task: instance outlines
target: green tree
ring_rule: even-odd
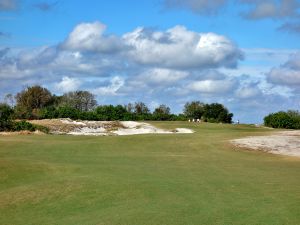
[[[0,131],[3,131],[10,130],[12,126],[12,120],[13,110],[9,105],[1,103],[0,106]]]
[[[213,103],[211,104],[207,104],[204,106],[204,110],[203,117],[205,121],[212,122],[218,122],[227,123],[231,123],[232,121],[233,114],[231,113],[229,113],[228,109],[227,109],[221,104],[217,103]]]
[[[300,114],[298,111],[294,111],[290,110],[286,112],[282,111],[276,113],[272,113],[267,116],[264,118],[264,122],[265,126],[276,128],[295,129],[300,129]]]
[[[61,101],[61,105],[66,106],[77,109],[77,110],[82,111],[90,111],[94,109],[97,104],[96,99],[95,101],[95,96],[91,93],[87,91],[75,91],[73,92],[69,92],[63,95]]]
[[[98,118],[98,120],[124,120],[125,114],[127,114],[126,108],[121,105],[114,106],[112,105],[101,105],[103,106],[98,106],[95,111]]]
[[[153,115],[153,119],[156,120],[166,120],[170,119],[170,108],[167,106],[163,104],[161,105],[154,110]]]
[[[125,104],[125,108],[128,113],[134,113],[134,104],[130,103],[129,102],[126,106]]]
[[[39,110],[47,106],[51,103],[52,99],[52,95],[49,90],[40,86],[33,86],[25,89],[16,95],[16,112],[18,117],[23,118],[37,118],[39,113]]]
[[[201,119],[202,116],[204,112],[204,103],[203,103],[199,101],[193,101],[191,102],[187,102],[184,107],[184,111],[183,112],[186,117],[189,118]]]
[[[141,102],[136,102],[134,106],[134,113],[138,115],[142,115],[149,114],[150,112],[149,108],[147,107],[145,103]]]

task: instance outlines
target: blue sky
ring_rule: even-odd
[[[300,23],[299,14],[300,4],[299,0],[271,0],[265,1],[251,0],[125,0],[97,1],[93,0],[83,1],[59,0],[51,1],[23,0],[0,0],[0,96],[10,93],[16,93],[26,86],[38,84],[46,87],[54,93],[58,94],[79,89],[89,90],[96,95],[99,104],[125,104],[129,102],[145,101],[152,109],[162,103],[169,105],[174,113],[180,113],[185,102],[195,100],[206,102],[222,102],[241,122],[260,123],[266,114],[280,110],[300,109],[300,55],[299,51]]]

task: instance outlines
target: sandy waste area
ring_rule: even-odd
[[[190,133],[194,133],[194,131],[186,128],[177,128],[174,130],[166,130],[158,128],[148,123],[143,122],[125,121],[74,121],[70,119],[46,119],[44,120],[36,120],[30,121],[31,123],[44,126],[49,128],[51,134],[57,134],[82,135],[104,136],[111,135],[126,135],[149,134],[161,134]]]
[[[254,150],[258,150],[267,152],[275,154],[278,154],[290,156],[295,156],[300,157],[300,131],[285,131],[281,132],[274,132],[273,134],[266,136],[252,136],[244,138],[232,140],[231,141],[235,146]]]

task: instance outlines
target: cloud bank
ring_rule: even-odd
[[[290,59],[282,65],[279,67],[274,68],[267,74],[268,80],[269,82],[274,84],[286,86],[294,89],[300,92],[300,52],[296,53],[297,54],[292,55]]]
[[[180,112],[186,101],[199,100],[206,102],[221,102],[232,110],[236,110],[242,115],[255,106],[262,115],[267,111],[279,108],[278,100],[283,101],[284,96],[279,93],[280,87],[284,86],[288,92],[290,101],[297,97],[300,84],[300,77],[299,54],[294,55],[286,62],[280,66],[274,68],[258,80],[253,80],[250,73],[246,80],[244,74],[232,75],[243,61],[244,53],[229,37],[214,33],[201,33],[190,30],[180,25],[164,30],[159,30],[140,27],[121,35],[107,34],[106,25],[98,21],[89,23],[80,23],[67,35],[65,39],[53,46],[47,46],[25,49],[4,48],[0,49],[0,79],[4,82],[0,83],[1,94],[20,91],[23,86],[38,84],[45,86],[55,93],[60,93],[81,89],[85,89],[97,95],[100,104],[113,103],[118,104],[124,104],[128,102],[143,101],[149,104],[169,104],[176,112]],[[270,105],[270,109],[266,109],[266,105]]]

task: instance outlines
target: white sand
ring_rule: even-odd
[[[238,139],[232,140],[231,142],[236,146],[255,150],[259,150],[275,154],[278,154],[292,156],[296,156],[300,157],[300,131],[286,131],[284,132],[277,132],[271,135],[267,136],[258,136],[252,137],[254,136]]]
[[[194,133],[194,131],[190,129],[184,128],[176,128],[176,131],[177,133],[188,134]]]
[[[173,132],[157,128],[147,123],[143,123],[130,121],[121,122],[121,124],[126,128],[119,128],[118,130],[111,132],[117,135],[128,135],[147,134],[172,134]]]
[[[85,135],[89,136],[87,135],[98,136],[104,136],[108,135],[108,133],[105,128],[101,127],[97,128],[81,127],[83,128],[77,128],[73,131],[72,132],[68,132],[67,134],[74,135]]]
[[[86,123],[81,122],[73,121],[69,119],[61,119],[60,121],[65,124],[79,125],[86,126]]]
[[[127,121],[117,122],[119,121],[74,121],[68,118],[61,119],[41,120],[30,121],[32,123],[48,127],[51,133],[56,134],[82,135],[104,136],[109,135],[127,135],[150,134],[170,134],[179,133],[190,134],[195,132],[191,130],[186,128],[178,128],[174,130],[166,130],[158,128],[148,123],[143,122]]]

